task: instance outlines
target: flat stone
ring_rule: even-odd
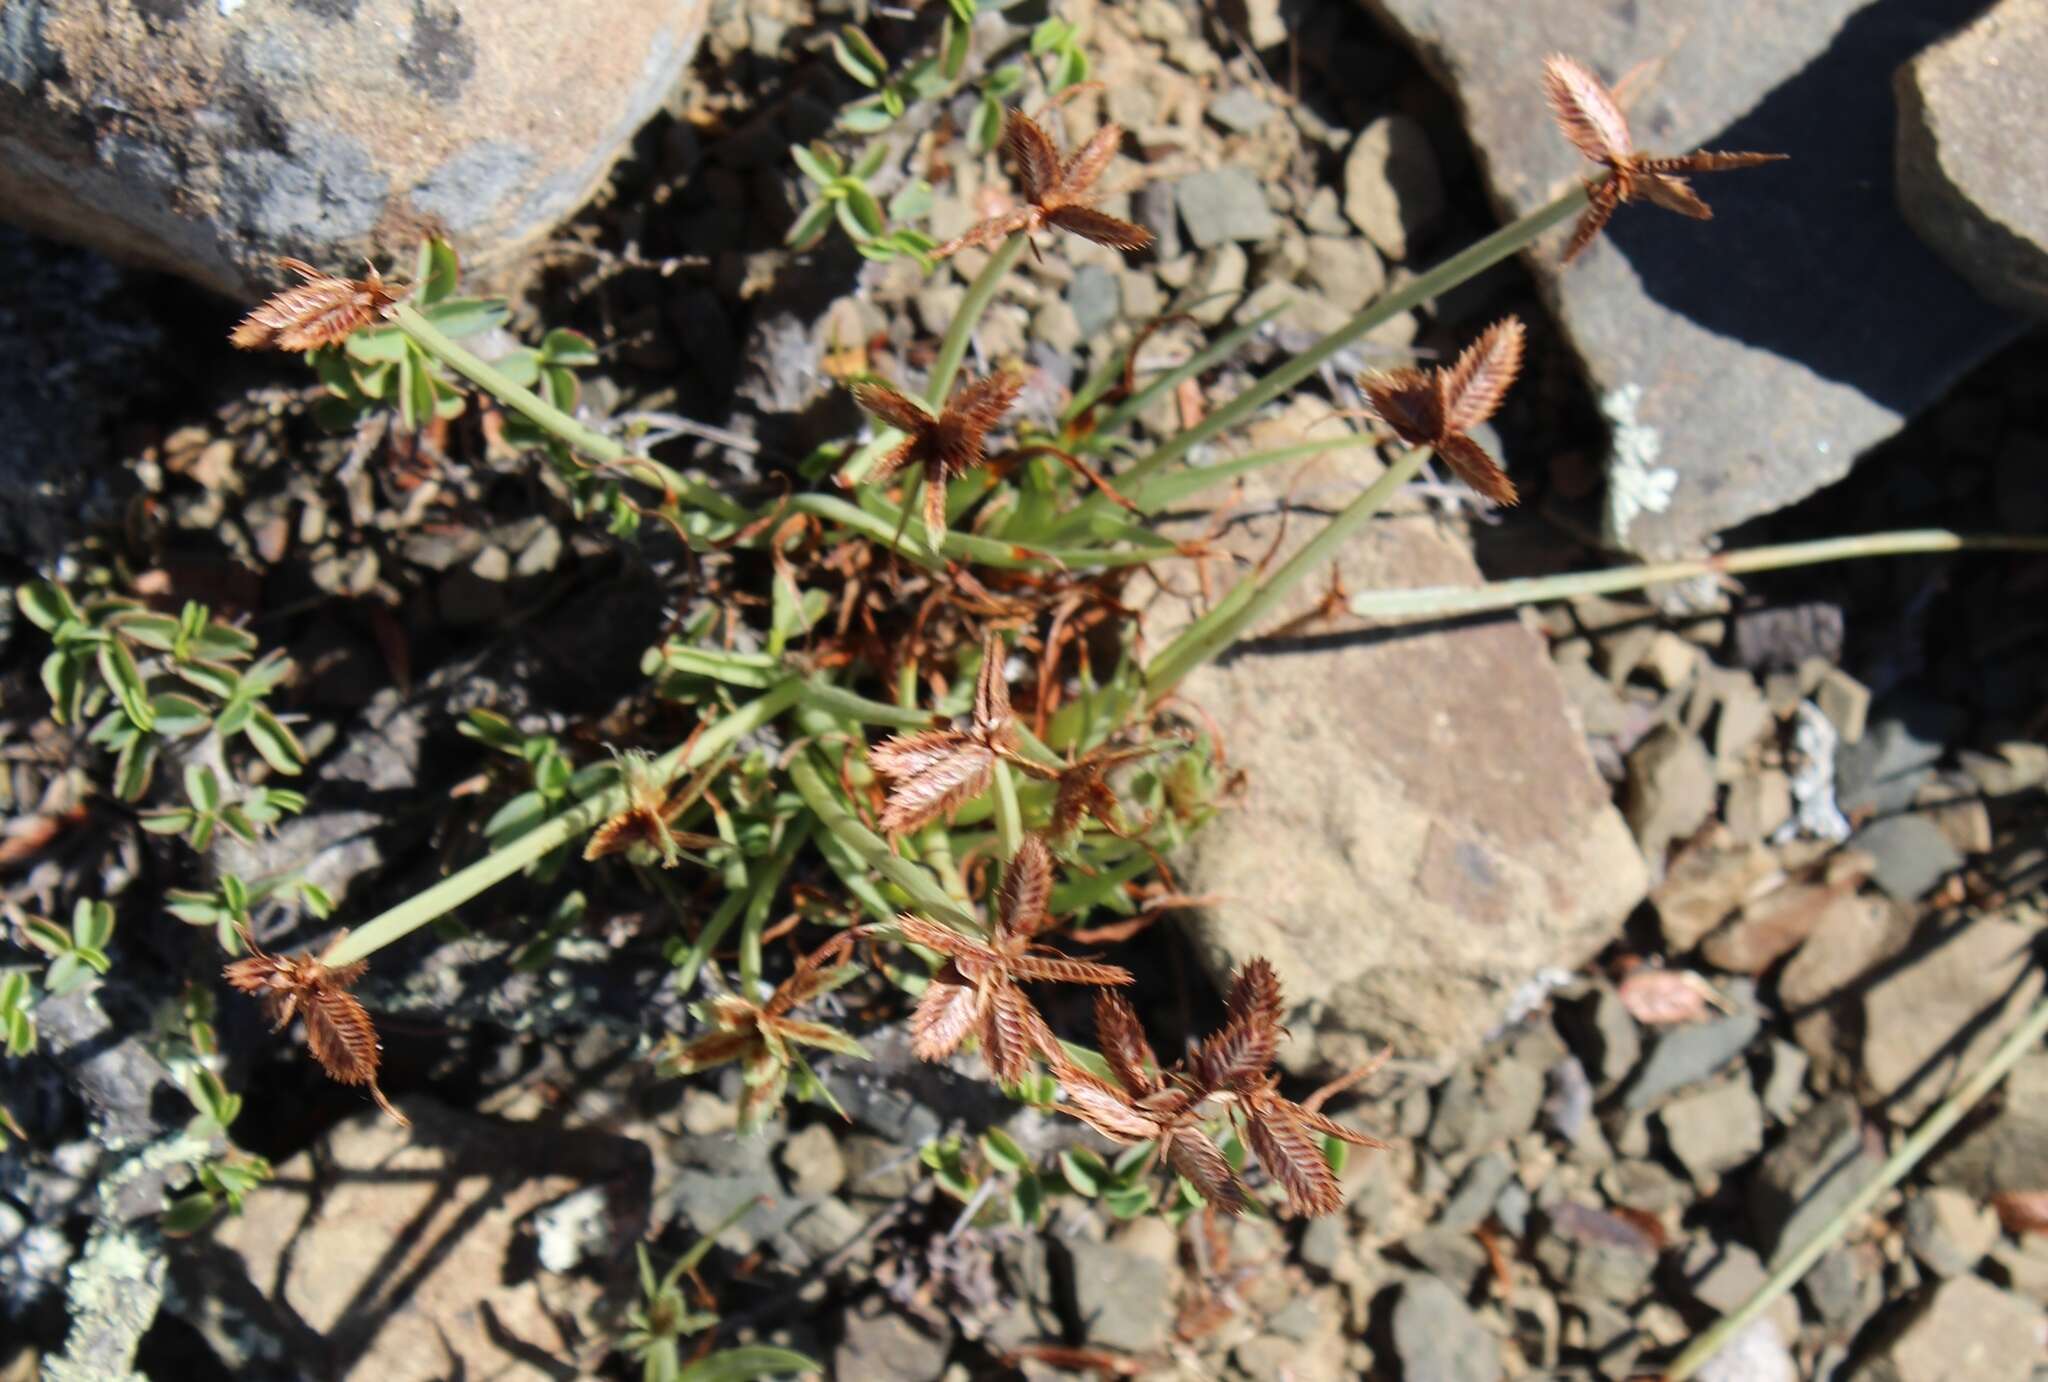
[[[1997,1112],[1971,1130],[1931,1165],[1930,1180],[1959,1188],[1980,1204],[2001,1193],[2037,1191],[2048,1184],[2048,1053],[2034,1053],[2020,1058],[2001,1086]]]
[[[1989,1206],[1953,1187],[1935,1186],[1909,1199],[1904,1219],[1908,1246],[1930,1273],[1945,1279],[1973,1270],[1996,1243],[2001,1232],[1998,1217]]]
[[[1344,211],[1349,220],[1392,260],[1407,260],[1441,218],[1447,203],[1437,157],[1420,122],[1397,112],[1376,119],[1359,132],[1344,162]]]
[[[1731,836],[1739,843],[1755,843],[1770,837],[1792,817],[1793,804],[1790,777],[1781,769],[1767,768],[1736,779],[1728,788],[1723,805],[1723,819]]]
[[[1157,1260],[1110,1244],[1071,1238],[1060,1243],[1066,1262],[1067,1305],[1082,1334],[1089,1343],[1135,1353],[1148,1352],[1164,1344],[1172,1315],[1167,1265]]]
[[[1796,1382],[1800,1375],[1799,1366],[1789,1350],[1784,1331],[1769,1319],[1758,1319],[1731,1337],[1712,1358],[1703,1363],[1695,1374],[1702,1382]]]
[[[1914,1122],[1968,1073],[1975,1071],[2005,1034],[2022,1019],[2042,989],[2042,975],[2033,961],[2034,927],[2000,917],[1979,915],[1870,987],[1864,994],[1863,1072],[1873,1091],[1887,1100],[1886,1110],[1897,1122]]]
[[[1869,688],[1839,668],[1831,668],[1823,677],[1814,694],[1815,704],[1833,725],[1842,743],[1852,744],[1860,740],[1866,727],[1868,713],[1872,697]]]
[[[1491,1214],[1496,1201],[1514,1175],[1513,1165],[1500,1153],[1490,1153],[1476,1159],[1467,1167],[1437,1220],[1441,1227],[1469,1229],[1475,1228]]]
[[[1911,707],[1906,713],[1881,719],[1859,742],[1841,747],[1836,759],[1837,802],[1843,811],[1889,815],[1909,807],[1943,755],[1945,744],[1960,733],[1962,717],[1958,708],[1928,705]]]
[[[1612,1090],[1632,1071],[1640,1057],[1642,1046],[1641,1030],[1612,987],[1602,983],[1582,998],[1565,1001],[1558,1010],[1559,1027],[1601,1090]]]
[[[1304,279],[1316,289],[1331,307],[1346,314],[1356,313],[1381,293],[1386,283],[1385,267],[1369,242],[1355,236],[1314,235],[1307,242],[1308,257],[1303,272]]]
[[[1066,298],[1082,338],[1093,339],[1111,326],[1118,318],[1122,308],[1120,280],[1116,271],[1098,264],[1086,264],[1077,268]]]
[[[1200,249],[1228,242],[1259,243],[1278,233],[1280,222],[1272,212],[1259,178],[1246,167],[1233,165],[1191,173],[1179,180],[1177,196],[1180,212],[1190,240]]]
[[[1885,1150],[1874,1130],[1866,1127],[1855,1100],[1839,1095],[1816,1104],[1762,1160],[1752,1182],[1749,1206],[1755,1240],[1768,1251],[1767,1260],[1775,1267],[1854,1197],[1882,1165]]]
[[[1502,1375],[1499,1340],[1482,1326],[1461,1297],[1434,1278],[1412,1278],[1400,1285],[1392,1319],[1392,1336],[1403,1382],[1498,1382]]]
[[[1557,266],[1562,229],[1534,255],[1536,271],[1614,429],[1603,537],[1642,556],[1697,550],[1707,537],[1839,481],[1862,452],[1886,438],[2016,332],[2015,318],[1983,302],[1912,230],[1895,205],[1890,140],[1871,135],[1894,124],[1888,81],[1897,66],[1976,14],[1978,1],[1740,0],[1714,10],[1720,41],[1671,43],[1698,21],[1693,0],[1635,0],[1626,6],[1588,6],[1580,0],[1369,0],[1371,8],[1403,32],[1458,100],[1495,197],[1511,216],[1542,206],[1591,169],[1553,127],[1541,93],[1541,60],[1551,50],[1570,52],[1612,80],[1656,54],[1628,110],[1638,146],[1671,155],[1697,148],[1785,151],[1793,162],[1699,179],[1716,219],[1700,225],[1641,204],[1621,208],[1605,236],[1565,273]],[[1841,326],[1854,320],[1860,340],[1914,340],[1913,352],[1865,351]]]
[[[1183,864],[1187,891],[1233,900],[1182,914],[1207,968],[1220,978],[1258,954],[1274,962],[1289,1002],[1316,1014],[1315,1027],[1389,1041],[1403,1054],[1438,1057],[1469,1051],[1496,1025],[1516,991],[1543,971],[1579,967],[1608,941],[1644,891],[1643,864],[1567,711],[1563,692],[1539,634],[1512,619],[1379,640],[1336,636],[1361,626],[1345,617],[1320,628],[1313,642],[1285,641],[1199,668],[1181,689],[1230,730],[1232,756],[1252,766],[1247,791],[1226,829],[1198,834]],[[1336,564],[1349,589],[1476,583],[1480,575],[1464,542],[1430,523],[1374,523],[1345,547]],[[1247,445],[1285,445],[1332,426],[1301,409],[1252,429]],[[1162,646],[1185,616],[1184,603],[1137,599],[1148,646]],[[1249,477],[1243,512],[1281,499],[1290,481],[1273,469]],[[1264,518],[1238,526],[1225,541],[1249,557],[1264,552],[1274,535]],[[1320,463],[1363,485],[1377,467],[1353,450]],[[1269,616],[1278,625],[1320,600],[1320,584],[1297,591]],[[1314,525],[1292,523],[1277,560],[1300,548]]]
[[[2048,315],[2048,178],[2039,161],[2022,156],[2048,117],[2048,96],[2037,76],[2048,69],[2048,5],[2038,0],[2001,0],[1964,29],[1905,63],[1896,74],[1894,91],[1898,106],[1897,197],[1906,219],[1940,257],[1991,301],[2039,317]]]
[[[1211,102],[1207,113],[1220,127],[1235,133],[1247,134],[1256,133],[1276,114],[1276,108],[1248,87],[1234,87]]]
[[[1624,1095],[1624,1106],[1631,1110],[1646,1109],[1672,1091],[1704,1079],[1740,1055],[1754,1041],[1761,1028],[1761,1019],[1753,1012],[1743,1011],[1699,1024],[1668,1030],[1661,1035]]]
[[[1824,884],[1789,884],[1748,903],[1737,918],[1708,937],[1700,948],[1701,957],[1717,968],[1733,973],[1759,975],[1802,943],[1825,922],[1832,909],[1858,906],[1855,896]]]
[[[833,1354],[834,1372],[837,1377],[902,1379],[906,1382],[938,1382],[945,1370],[951,1339],[932,1335],[904,1315],[886,1311],[871,1315],[851,1310],[846,1314],[842,1340]]]
[[[422,1382],[456,1372],[474,1376],[525,1376],[531,1356],[569,1357],[575,1336],[569,1304],[583,1295],[578,1277],[553,1278],[546,1299],[519,1259],[526,1248],[521,1223],[586,1186],[606,1195],[610,1231],[637,1238],[646,1221],[652,1164],[647,1147],[628,1138],[501,1123],[449,1110],[425,1098],[400,1102],[413,1124],[405,1129],[375,1110],[339,1123],[318,1145],[280,1164],[277,1179],[249,1193],[242,1214],[221,1219],[206,1251],[178,1267],[199,1272],[216,1299],[235,1301],[233,1332],[256,1331],[290,1343],[296,1366],[316,1375],[381,1382]]]
[[[1763,1147],[1763,1110],[1746,1078],[1736,1078],[1671,1100],[1658,1114],[1671,1150],[1694,1182],[1705,1190],[1717,1184],[1720,1175],[1756,1155]]]
[[[1688,836],[1710,817],[1715,805],[1716,790],[1713,766],[1699,738],[1668,724],[1649,735],[1629,754],[1626,805],[1627,819],[1646,858],[1659,861],[1671,844]]]
[[[1776,853],[1753,843],[1738,847],[1727,837],[1710,831],[1673,858],[1667,873],[1650,894],[1665,942],[1673,955],[1686,954],[1737,912],[1755,891],[1779,869]]]
[[[1850,1374],[1851,1382],[1940,1382],[1968,1377],[1973,1382],[2025,1382],[2032,1377],[2041,1348],[2042,1313],[2039,1308],[1970,1274],[1945,1281],[1911,1306],[1909,1314],[1880,1346]]]
[[[1692,1299],[1719,1313],[1730,1313],[1744,1304],[1767,1277],[1767,1270],[1757,1254],[1743,1243],[1698,1241],[1686,1252],[1681,1271]],[[1790,1342],[1798,1337],[1799,1311],[1790,1296],[1782,1296],[1771,1305],[1763,1318],[1775,1329],[1781,1341]]]
[[[821,1123],[810,1125],[785,1140],[779,1152],[792,1192],[806,1198],[827,1195],[837,1190],[846,1179],[846,1167],[836,1139],[830,1128]]]
[[[1917,901],[1965,862],[1963,855],[1935,821],[1922,812],[1881,817],[1853,835],[1851,845],[1868,852],[1877,861],[1873,879],[1886,894],[1899,902]]]
[[[288,253],[330,270],[353,270],[369,255],[410,266],[425,225],[453,237],[467,268],[504,260],[546,234],[583,203],[624,147],[671,93],[695,51],[709,11],[699,0],[666,0],[616,9],[599,25],[569,7],[526,13],[509,6],[364,0],[332,5],[153,4],[108,10],[94,0],[37,0],[11,5],[0,43],[0,209],[31,230],[182,277],[245,300],[281,287],[276,258]]]

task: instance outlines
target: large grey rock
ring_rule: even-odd
[[[1393,1312],[1391,1332],[1403,1382],[1494,1382],[1502,1375],[1499,1341],[1482,1327],[1462,1298],[1435,1278],[1415,1277],[1402,1284]]]
[[[1590,170],[1551,125],[1540,90],[1541,59],[1552,49],[1573,53],[1610,79],[1641,69],[1630,117],[1640,147],[1677,154],[1699,146],[1788,152],[1792,163],[1704,178],[1697,184],[1718,218],[1703,226],[1643,205],[1622,208],[1602,243],[1560,276],[1556,240],[1536,253],[1538,280],[1551,296],[1614,429],[1604,536],[1622,549],[1652,555],[1700,547],[1711,535],[1840,480],[1863,450],[1884,439],[2016,330],[2015,319],[1977,298],[1914,234],[1895,205],[1890,142],[1872,133],[1893,123],[1888,77],[1900,63],[1975,13],[1974,0],[1733,0],[1704,11],[1692,0],[1633,0],[1627,5],[1589,5],[1580,0],[1367,0],[1409,39],[1458,96],[1496,199],[1513,215],[1544,204]]]
[[[2042,976],[2033,959],[2034,928],[2008,918],[1983,916],[1936,940],[1927,951],[1871,986],[1864,994],[1863,1072],[1872,1089],[1887,1100],[1886,1109],[1896,1121],[1912,1123],[1981,1064],[2004,1035],[2021,1021],[2042,990]]]
[[[1896,74],[1898,198],[1907,220],[1945,262],[1994,302],[2039,316],[2048,315],[2048,164],[2038,156],[2039,131],[2048,120],[2048,0],[2000,0],[1964,30],[1903,65]]]
[[[407,1129],[373,1109],[342,1123],[278,1167],[276,1179],[248,1195],[242,1215],[228,1217],[174,1257],[171,1268],[186,1319],[246,1375],[257,1375],[253,1358],[284,1354],[303,1375],[383,1382],[411,1382],[447,1376],[529,1377],[532,1358],[566,1359],[601,1290],[584,1275],[538,1277],[527,1263],[533,1250],[520,1228],[536,1211],[588,1186],[605,1196],[606,1244],[638,1239],[647,1221],[652,1159],[644,1143],[606,1134],[497,1122],[410,1097],[400,1102],[413,1124]]]
[[[1967,1378],[1974,1382],[2021,1382],[2033,1376],[2044,1320],[2041,1309],[1972,1275],[1962,1275],[1942,1283],[1913,1306],[1889,1336],[1851,1375],[1852,1382],[1939,1382]]]
[[[1186,891],[1219,899],[1191,914],[1191,932],[1210,971],[1221,977],[1258,954],[1272,959],[1297,1018],[1296,1029],[1362,1035],[1419,1056],[1469,1051],[1499,1020],[1516,991],[1543,970],[1578,967],[1609,939],[1646,887],[1642,861],[1567,712],[1563,690],[1538,634],[1510,619],[1380,637],[1341,622],[1207,666],[1184,682],[1184,694],[1225,729],[1231,763],[1249,767],[1247,792],[1220,823],[1197,835],[1185,864]],[[1479,575],[1464,542],[1426,522],[1410,516],[1374,525],[1345,549],[1337,564],[1348,589],[1473,583]],[[1320,463],[1331,481],[1363,485],[1378,467],[1355,450]],[[1185,607],[1162,597],[1147,610],[1146,640],[1157,648]],[[1255,474],[1243,513],[1280,498],[1291,476],[1271,470]],[[1253,429],[1247,446],[1278,446],[1306,434],[1291,419]],[[1231,534],[1254,557],[1273,540],[1267,519]],[[1310,587],[1275,611],[1274,625],[1314,605],[1322,592]],[[1282,558],[1314,528],[1296,519]],[[1369,1054],[1354,1036],[1355,1050],[1330,1049],[1338,1061]]]
[[[408,251],[429,227],[449,234],[466,254],[487,262],[545,234],[585,200],[632,134],[656,111],[693,53],[706,19],[706,0],[667,0],[608,7],[600,24],[582,6],[461,0],[305,0],[291,5],[163,0],[12,0],[0,21],[0,214],[38,231],[244,296],[275,283],[274,257],[286,253],[340,269],[370,254]]]

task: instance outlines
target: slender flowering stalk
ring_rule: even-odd
[[[1147,229],[1095,209],[1093,188],[1121,144],[1123,131],[1116,123],[1105,123],[1077,152],[1063,158],[1052,140],[1036,122],[1019,111],[1011,111],[1004,130],[1003,147],[1016,168],[1023,204],[1003,215],[984,220],[932,252],[937,259],[1021,233],[1027,236],[1047,226],[1062,229],[1108,247],[1127,252],[1143,249],[1153,240]]]

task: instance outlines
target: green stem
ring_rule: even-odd
[[[1665,1382],[1684,1382],[1801,1278],[1888,1190],[1900,1182],[2012,1068],[2023,1056],[2034,1050],[2048,1033],[2048,1001],[2043,1001],[1998,1047],[1982,1067],[1960,1086],[1895,1149],[1873,1178],[1772,1273],[1741,1306],[1695,1338],[1664,1373]]]
[[[871,832],[838,797],[821,773],[813,750],[797,754],[789,763],[790,780],[824,827],[865,863],[904,890],[922,914],[976,937],[985,933],[979,921],[950,897],[928,871],[898,856],[885,840]]]
[[[987,263],[969,286],[958,313],[949,325],[933,364],[926,393],[927,400],[935,410],[942,409],[967,353],[973,332],[985,313],[1002,281],[1016,264],[1029,243],[1029,232],[1019,232],[1011,235],[991,254]]]
[[[391,320],[423,350],[468,379],[566,445],[598,462],[640,472],[633,477],[727,521],[744,523],[754,517],[748,510],[707,486],[690,480],[662,463],[631,453],[622,443],[576,421],[455,341],[408,304],[399,303],[392,309]]]
[[[1250,415],[1299,384],[1350,343],[1396,316],[1460,285],[1534,242],[1541,235],[1586,207],[1586,193],[1582,185],[1504,227],[1370,305],[1312,347],[1279,366],[1196,425],[1167,440],[1116,480],[1127,493],[1157,472],[1185,457],[1193,448],[1242,424]]]
[[[1206,465],[1189,467],[1155,478],[1129,497],[1146,513],[1154,513],[1228,481],[1270,466],[1373,443],[1377,440],[1371,433],[1358,431],[1318,440],[1295,443],[1228,458]]]
[[[1712,574],[1735,574],[1870,557],[1962,551],[2048,552],[2048,537],[1961,534],[1939,529],[1897,531],[1760,547],[1695,559],[1490,583],[1470,587],[1446,586],[1361,592],[1349,603],[1352,613],[1392,623],[1488,611],[1630,590]]]
[[[933,364],[926,396],[935,411],[942,410],[969,347],[971,337],[1001,283],[1028,245],[1029,234],[1021,232],[1012,235],[996,250],[968,288],[960,308],[949,325]],[[901,431],[886,427],[848,459],[839,472],[840,482],[851,487],[864,479],[878,458],[903,439]]]
[[[524,835],[338,938],[321,958],[330,967],[350,964],[367,957],[463,904],[601,822],[625,806],[627,790],[620,784],[586,798]],[[680,769],[699,766],[775,718],[798,701],[803,683],[794,677],[715,722],[698,737],[685,760],[681,746],[660,757],[649,769],[654,781],[668,781]]]
[[[1248,597],[1229,599],[1187,628],[1146,669],[1146,691],[1154,703],[1172,691],[1191,670],[1221,653],[1271,610],[1297,584],[1331,560],[1351,535],[1380,511],[1399,487],[1413,478],[1430,454],[1428,448],[1414,448],[1388,466],[1386,471],[1275,572],[1256,584]]]
[[[1023,828],[1015,781],[1010,771],[1009,764],[998,759],[994,769],[994,787],[995,815],[999,848],[1004,860],[1014,859],[1021,845]]]
[[[761,976],[762,938],[772,903],[784,875],[798,852],[810,836],[810,821],[800,820],[790,824],[772,855],[757,866],[756,875],[750,881],[748,900],[742,922],[738,954],[738,963],[741,991],[749,1000],[757,1000]]]

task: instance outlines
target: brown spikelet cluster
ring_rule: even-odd
[[[801,959],[794,972],[761,1003],[733,993],[713,998],[700,1010],[711,1030],[685,1043],[672,1037],[658,1053],[658,1067],[665,1077],[684,1076],[736,1061],[742,1065],[744,1084],[739,1111],[740,1130],[753,1131],[773,1114],[782,1101],[793,1068],[804,1064],[797,1047],[809,1047],[865,1059],[867,1053],[853,1037],[826,1023],[790,1017],[791,1010],[835,990],[858,976],[859,966],[842,962],[853,934],[845,933]]]
[[[900,938],[946,956],[911,1017],[913,1052],[922,1059],[935,1062],[949,1056],[971,1034],[977,1036],[985,1062],[1001,1082],[1020,1081],[1035,1054],[1059,1068],[1066,1060],[1051,1030],[1019,985],[1022,980],[1113,986],[1131,983],[1133,977],[1122,968],[1069,958],[1033,942],[1048,923],[1047,908],[1051,891],[1051,857],[1042,839],[1028,834],[1007,870],[989,938],[985,941],[905,912],[894,923]]]
[[[1608,169],[1606,178],[1588,185],[1589,207],[1575,227],[1563,259],[1569,263],[1589,246],[1619,205],[1641,198],[1695,220],[1712,219],[1712,209],[1693,192],[1686,175],[1750,167],[1787,158],[1787,154],[1701,151],[1674,157],[1657,157],[1635,152],[1627,122],[1610,90],[1584,65],[1564,54],[1553,54],[1545,60],[1543,81],[1545,93],[1559,128],[1587,159]]]
[[[251,311],[231,333],[231,342],[241,349],[274,349],[297,352],[339,343],[359,329],[381,318],[400,295],[387,286],[373,267],[361,281],[331,276],[295,258],[282,258],[279,264],[305,281],[298,286],[283,289]]]
[[[627,754],[620,758],[621,779],[628,795],[625,806],[594,829],[582,856],[586,861],[643,847],[655,852],[663,868],[673,868],[686,850],[702,850],[720,844],[718,837],[674,829],[673,822],[703,795],[712,775],[709,771],[697,774],[679,790],[672,791],[668,784],[655,779],[650,760],[643,754]]]
[[[1065,1097],[1062,1107],[1112,1140],[1126,1144],[1154,1141],[1159,1155],[1215,1205],[1233,1213],[1245,1208],[1247,1195],[1237,1175],[1204,1128],[1206,1105],[1223,1108],[1270,1177],[1282,1188],[1293,1213],[1308,1216],[1330,1213],[1341,1205],[1341,1189],[1319,1141],[1326,1135],[1356,1146],[1377,1147],[1385,1144],[1280,1095],[1271,1067],[1282,1031],[1283,1003],[1277,976],[1267,961],[1255,958],[1239,973],[1229,995],[1226,1022],[1176,1067],[1161,1068],[1134,1009],[1119,992],[1098,993],[1096,1008],[1097,1043],[1115,1078],[1106,1082],[1070,1065],[1057,1071]]]
[[[1517,501],[1516,487],[1468,431],[1496,413],[1520,369],[1526,331],[1517,317],[1509,316],[1489,328],[1448,367],[1420,368],[1408,367],[1366,373],[1358,379],[1373,412],[1409,445],[1430,447],[1468,487],[1496,504],[1511,505]]]
[[[1147,229],[1095,209],[1093,187],[1118,150],[1124,133],[1119,125],[1106,122],[1078,151],[1063,159],[1053,140],[1036,122],[1019,111],[1011,111],[1005,126],[1002,148],[1015,167],[1023,204],[1003,215],[984,220],[932,252],[934,258],[944,258],[968,248],[997,242],[1020,230],[1031,233],[1047,227],[1056,227],[1111,248],[1126,252],[1144,249],[1153,238]]]
[[[259,998],[274,1030],[281,1031],[296,1016],[302,1019],[309,1052],[331,1078],[344,1085],[365,1086],[380,1108],[403,1126],[409,1121],[387,1100],[376,1082],[381,1050],[373,1022],[362,1005],[349,991],[367,969],[363,962],[337,967],[326,966],[311,951],[292,957],[256,953],[225,966],[224,975],[231,987]]]
[[[946,532],[946,483],[981,466],[986,459],[986,437],[1011,407],[1024,385],[1021,375],[1003,372],[971,380],[955,391],[936,418],[896,389],[877,382],[862,382],[852,387],[855,400],[863,409],[907,434],[904,441],[882,458],[867,478],[878,482],[907,467],[917,467],[924,481],[924,522],[933,542]]]
[[[991,633],[986,639],[968,727],[964,729],[940,728],[891,737],[869,750],[869,765],[889,785],[880,823],[885,834],[896,835],[914,831],[987,791],[998,757],[1021,762],[1013,753],[1016,737],[1008,686],[1003,674],[1004,651],[1000,638]]]

